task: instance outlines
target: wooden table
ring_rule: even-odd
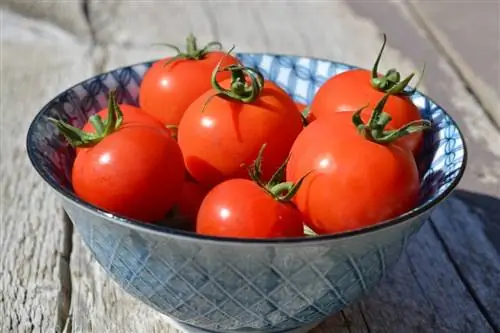
[[[32,3],[2,0],[14,9],[32,17],[26,18],[5,10],[1,11],[1,173],[2,180],[0,238],[0,332],[118,332],[131,333],[174,332],[163,316],[122,292],[115,283],[106,277],[64,215],[55,195],[34,172],[26,156],[25,136],[28,125],[41,106],[61,90],[90,76],[118,66],[160,57],[172,53],[150,45],[155,42],[181,43],[189,32],[195,33],[203,43],[217,38],[227,46],[236,43],[238,51],[256,51],[298,54],[334,59],[369,68],[381,43],[381,31],[389,35],[389,45],[383,61],[383,67],[396,67],[404,73],[418,70],[425,61],[427,69],[423,90],[451,113],[464,131],[470,152],[468,171],[459,188],[451,198],[437,209],[423,229],[410,243],[399,263],[370,295],[322,324],[312,332],[391,332],[458,332],[469,333],[500,332],[500,131],[494,120],[499,118],[498,104],[493,103],[500,89],[482,90],[480,85],[496,75],[483,67],[468,66],[470,58],[457,67],[460,52],[452,53],[470,43],[478,47],[479,39],[498,30],[498,1],[480,2],[471,8],[481,13],[477,28],[470,22],[466,29],[480,29],[480,34],[448,39],[444,38],[446,27],[460,27],[453,19],[460,16],[440,17],[442,13],[457,9],[467,19],[472,9],[450,5],[447,10],[433,11],[430,1],[410,2],[379,1],[367,2],[327,1],[216,2],[212,5],[161,1],[151,2],[83,1],[83,7],[76,1]],[[474,68],[474,81],[464,70]],[[491,63],[498,79],[498,66]]]

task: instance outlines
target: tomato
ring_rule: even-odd
[[[200,206],[203,200],[208,192],[208,189],[193,181],[186,180],[184,183],[180,192],[179,197],[176,204],[177,210],[177,215],[184,217],[189,221],[194,223],[196,219]]]
[[[203,201],[198,214],[196,230],[200,234],[223,237],[250,238],[266,238],[299,237],[304,235],[301,213],[291,203],[281,202],[277,200],[251,180],[245,179],[231,179],[216,186],[209,192]]]
[[[329,113],[346,111],[353,112],[366,105],[368,105],[373,108],[386,92],[393,88],[396,93],[392,94],[387,101],[384,111],[392,116],[392,120],[391,125],[398,128],[403,126],[412,121],[418,121],[422,119],[419,110],[413,103],[409,97],[410,93],[402,92],[413,76],[412,74],[404,80],[400,82],[400,74],[394,70],[390,70],[384,75],[377,74],[378,64],[386,41],[384,35],[384,43],[372,71],[361,69],[353,69],[334,76],[326,81],[319,89],[312,101],[311,106],[311,112],[316,119],[321,118]],[[402,138],[400,144],[410,150],[415,155],[417,155],[422,145],[423,139],[423,132],[417,132]]]
[[[417,203],[419,195],[419,174],[415,160],[411,152],[398,144],[395,136],[389,137],[396,132],[387,130],[381,134],[373,132],[377,126],[376,122],[387,123],[380,112],[385,96],[375,108],[374,115],[375,123],[361,125],[357,122],[359,129],[353,124],[354,114],[342,112],[325,115],[307,126],[297,138],[292,148],[286,172],[287,181],[296,181],[307,172],[312,172],[304,181],[293,200],[305,218],[306,224],[319,234],[327,234],[351,230],[378,223],[398,216],[412,209]],[[421,127],[415,126],[410,131],[424,129],[428,124],[423,123]],[[401,136],[407,133],[399,132]]]
[[[214,87],[194,101],[186,111],[178,127],[178,141],[184,156],[186,168],[194,179],[205,186],[214,186],[222,181],[234,178],[248,178],[247,168],[255,159],[263,144],[267,144],[262,166],[264,179],[268,179],[279,167],[287,157],[294,140],[303,128],[301,117],[292,99],[279,86],[268,80],[264,80],[260,74],[253,69],[236,66],[230,70],[236,78],[213,83]]]
[[[187,51],[182,53],[176,48],[178,52],[177,56],[160,60],[154,63],[146,73],[140,86],[139,101],[141,108],[158,119],[165,125],[178,125],[184,112],[193,101],[203,93],[211,88],[211,75],[218,62],[223,59],[223,66],[240,63],[237,58],[220,51],[210,51],[210,47],[221,44],[212,42],[202,49],[197,48],[195,39],[191,34],[187,39]],[[222,72],[217,75],[220,80],[230,78],[230,72]]]
[[[160,121],[146,113],[140,109],[134,106],[125,104],[117,104],[123,114],[123,122],[122,126],[150,126],[162,128],[166,133],[171,133],[163,125]],[[95,133],[95,129],[92,123],[89,121],[83,126],[82,130],[89,133]],[[109,112],[108,108],[104,108],[97,113],[101,118],[101,119],[106,120]],[[77,148],[76,151],[78,152],[83,148]],[[113,96],[110,98],[114,98],[114,94]]]
[[[53,120],[59,129],[73,146],[82,148],[75,158],[72,170],[72,185],[77,196],[89,203],[117,215],[146,222],[154,222],[162,219],[172,207],[183,184],[185,171],[182,154],[176,142],[162,126],[124,126],[120,109],[113,103],[114,99],[110,98],[109,114],[105,122],[97,115],[92,116],[90,122],[96,127],[93,133],[82,132],[68,125]]]

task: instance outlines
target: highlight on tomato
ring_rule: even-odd
[[[151,126],[145,123],[125,124],[122,111],[117,104],[113,94],[109,94],[108,117],[104,121],[99,114],[91,116],[89,121],[94,127],[93,132],[87,132],[52,118],[51,120],[74,148],[81,148],[74,161],[72,172],[72,185],[77,196],[89,203],[117,215],[146,222],[160,221],[172,207],[183,184],[185,171],[181,150],[176,142],[162,126]]]
[[[297,138],[291,150],[291,156],[286,169],[286,181],[295,182],[306,172],[313,170],[312,174],[304,180],[295,197],[294,202],[305,218],[305,223],[317,234],[328,234],[352,230],[375,224],[398,216],[413,209],[418,204],[420,183],[416,162],[410,151],[398,143],[398,139],[430,128],[430,123],[425,120],[411,122],[400,128],[391,127],[391,116],[382,110],[391,96],[389,91],[374,107],[361,108],[354,113],[338,112],[323,115],[307,126]],[[365,123],[361,114],[367,110],[371,111],[371,118]]]
[[[304,236],[303,217],[291,201],[306,175],[299,179],[297,183],[285,182],[279,182],[284,173],[286,161],[266,184],[262,179],[262,172],[261,168],[264,145],[253,165],[249,168],[251,180],[239,178],[227,180],[214,187],[207,195],[203,201],[198,214],[196,226],[197,233],[210,236],[242,238],[273,238],[296,237]]]
[[[401,74],[395,69],[390,69],[383,75],[377,71],[386,42],[386,37],[384,33],[382,46],[371,71],[364,69],[352,69],[334,76],[327,80],[318,90],[310,105],[312,117],[316,119],[321,118],[333,112],[355,112],[359,107],[368,104],[372,109],[384,95],[391,90],[392,92],[385,105],[384,112],[388,113],[392,119],[391,125],[397,128],[401,127],[412,121],[418,121],[422,119],[418,109],[411,100],[410,96],[415,93],[416,89],[423,75],[425,67],[422,71],[422,75],[415,88],[407,90],[407,86],[415,75],[413,72],[401,81]],[[417,132],[401,138],[400,144],[407,148],[416,156],[422,147],[423,139],[423,132]],[[398,89],[394,90],[397,85]]]
[[[186,49],[183,53],[176,45],[162,44],[175,50],[178,55],[156,61],[146,72],[140,87],[139,96],[139,102],[141,109],[158,119],[165,125],[172,126],[177,126],[184,112],[193,101],[203,93],[211,88],[211,73],[222,58],[224,66],[239,63],[238,59],[221,51],[222,47],[221,43],[214,41],[209,43],[201,49],[197,46],[196,38],[191,34],[186,39]],[[218,74],[219,81],[230,77],[230,72],[222,72]]]
[[[247,168],[257,157],[260,148],[264,144],[268,145],[264,154],[262,168],[263,178],[268,180],[285,160],[294,141],[303,128],[301,116],[290,96],[276,84],[263,78],[262,74],[255,69],[238,65],[231,65],[221,69],[222,62],[219,62],[212,75],[212,88],[193,102],[186,111],[178,127],[178,142],[183,152],[186,168],[193,178],[204,186],[212,186],[232,178],[248,178]],[[216,74],[220,72],[227,72],[231,74],[230,79],[219,82]]]

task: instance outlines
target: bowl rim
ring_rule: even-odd
[[[67,88],[59,93],[43,106],[33,119],[29,127],[26,138],[27,153],[31,164],[44,181],[64,199],[93,214],[124,227],[162,237],[166,235],[190,241],[197,240],[197,241],[224,244],[236,243],[240,245],[249,244],[259,245],[266,244],[270,245],[277,244],[308,244],[359,236],[375,231],[392,227],[420,216],[431,210],[446,199],[455,189],[463,177],[468,161],[468,150],[464,135],[456,122],[450,114],[430,97],[418,90],[417,91],[420,95],[440,108],[456,129],[462,142],[463,150],[463,160],[457,175],[445,191],[440,194],[434,199],[392,219],[386,220],[375,224],[337,233],[308,237],[263,239],[255,238],[220,237],[197,234],[196,232],[186,231],[165,226],[161,226],[115,215],[105,210],[99,208],[79,198],[71,191],[65,188],[48,177],[45,172],[36,161],[34,150],[31,143],[36,125],[44,115],[62,95],[91,80],[118,71],[144,65],[149,66],[162,58],[151,60],[118,67],[105,71],[83,80]],[[264,56],[304,58],[319,61],[324,61],[355,69],[367,69],[338,61],[321,58],[288,54],[284,54],[261,52],[236,52],[236,57],[247,56]]]

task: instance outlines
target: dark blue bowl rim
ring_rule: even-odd
[[[464,136],[454,119],[437,103],[426,95],[418,91],[421,96],[430,101],[441,109],[448,117],[453,125],[457,130],[463,145],[463,161],[458,173],[447,189],[431,201],[395,218],[380,222],[376,224],[348,231],[325,235],[310,237],[265,239],[220,237],[201,235],[195,233],[147,223],[115,215],[105,210],[96,207],[80,199],[71,191],[54,182],[38,164],[34,155],[34,146],[31,142],[35,131],[35,125],[61,96],[69,90],[71,90],[96,77],[124,69],[153,63],[159,59],[137,63],[126,66],[121,66],[86,79],[64,90],[51,100],[40,110],[31,123],[27,133],[26,143],[28,156],[32,165],[45,182],[49,184],[59,194],[81,208],[119,225],[160,236],[168,235],[183,238],[187,240],[197,240],[207,242],[247,244],[258,244],[303,243],[307,244],[351,237],[366,234],[370,232],[394,226],[419,216],[432,209],[446,199],[453,191],[461,180],[465,172],[468,159],[468,151]],[[249,53],[236,53],[237,56],[273,56],[306,58],[321,61],[331,62],[339,65],[356,68],[363,68],[342,62],[335,61],[321,58],[286,54],[264,53],[255,52]]]

